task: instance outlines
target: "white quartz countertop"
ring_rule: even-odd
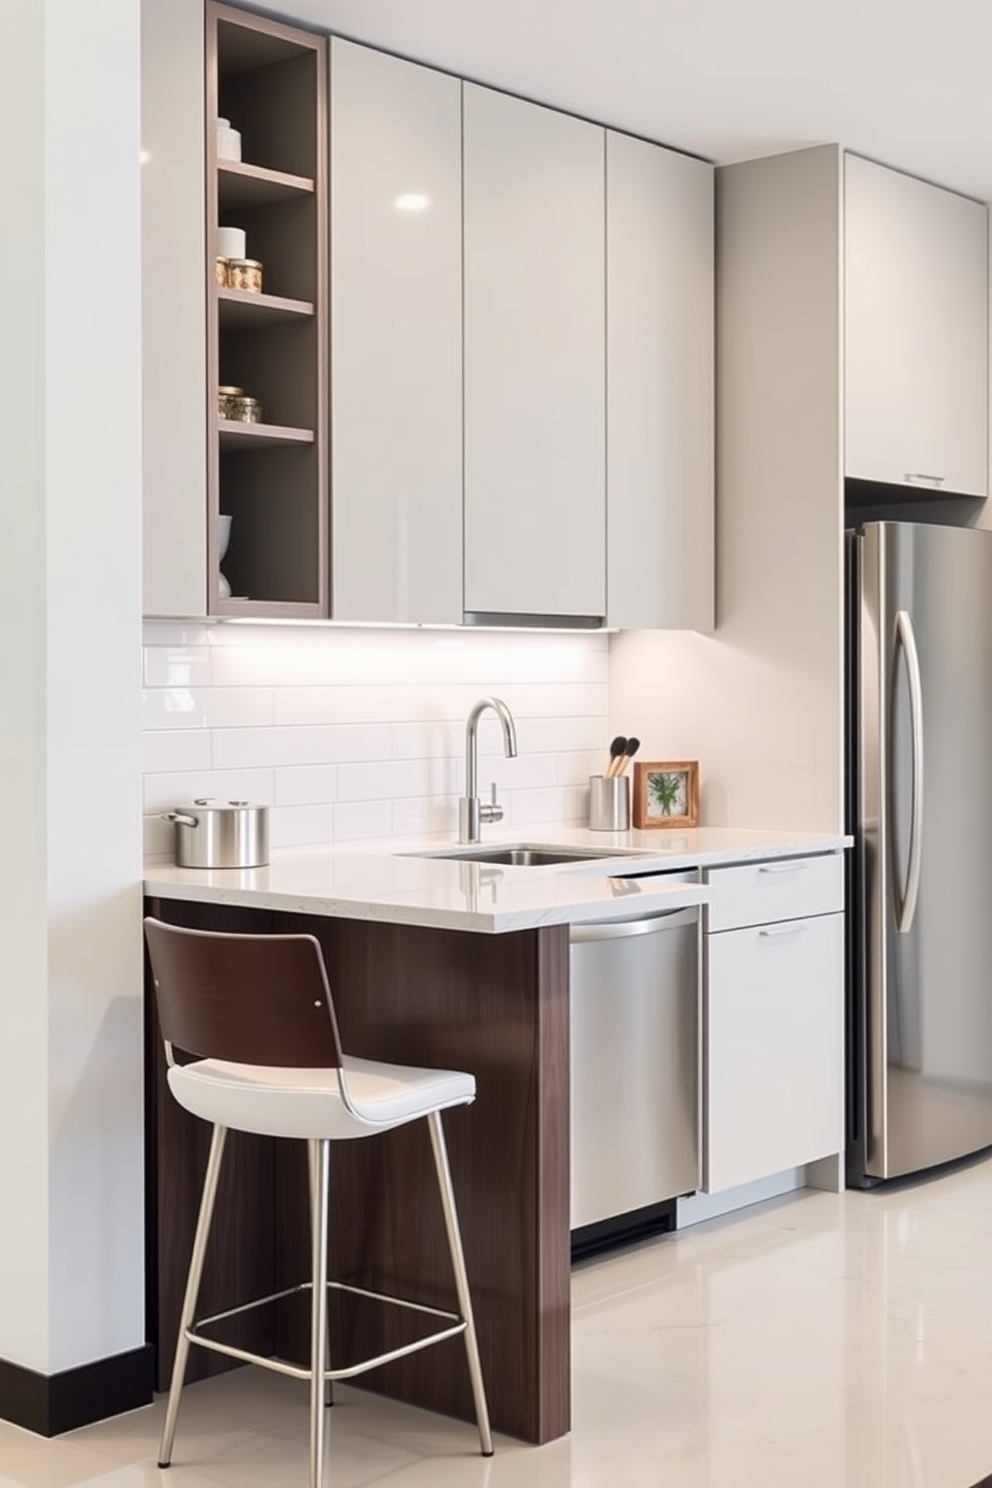
[[[207,870],[180,868],[164,863],[145,864],[145,891],[147,896],[488,933],[504,933],[549,925],[641,917],[708,901],[710,891],[700,882],[681,883],[665,877],[632,877],[644,874],[662,875],[729,864],[842,851],[852,840],[838,835],[704,827],[687,831],[654,830],[604,833],[582,828],[486,829],[482,850],[506,844],[585,849],[611,853],[605,858],[538,867],[474,863],[459,857],[423,857],[418,854],[461,853],[472,850],[449,839],[396,840],[275,851],[268,867],[246,870]]]

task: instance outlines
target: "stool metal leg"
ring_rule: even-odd
[[[330,1155],[330,1142],[326,1138],[309,1142],[311,1169],[314,1176],[312,1191],[312,1280],[310,1440],[310,1488],[322,1488],[325,1427],[324,1404],[324,1375],[327,1353],[327,1255]]]
[[[453,1267],[460,1312],[466,1323],[464,1338],[481,1446],[482,1456],[492,1456],[494,1451],[470,1294],[440,1112],[434,1111],[427,1117],[446,1230]]]
[[[215,1125],[213,1131],[179,1327],[179,1332],[157,1466],[164,1468],[170,1465],[178,1412],[190,1345],[186,1332],[193,1322],[209,1235],[227,1133],[226,1127]]]
[[[316,1162],[312,1142],[307,1142],[308,1156],[309,1187],[311,1210],[311,1223],[312,1225],[316,1201]],[[324,1401],[326,1408],[334,1405],[334,1385],[332,1380],[327,1378],[324,1389]],[[328,1326],[327,1335],[327,1344],[325,1354],[325,1370],[329,1372],[331,1368],[330,1330]]]

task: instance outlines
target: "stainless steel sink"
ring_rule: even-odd
[[[462,849],[415,853],[406,855],[420,858],[443,859],[512,866],[549,866],[595,860],[644,856],[624,849],[606,849],[558,848],[527,845],[505,845],[489,847],[476,845]]]

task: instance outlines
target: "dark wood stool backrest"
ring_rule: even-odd
[[[144,922],[164,1041],[194,1056],[252,1065],[288,1068],[340,1068],[341,1048],[330,989],[319,943],[310,935],[250,935],[199,931],[172,926],[148,916]]]

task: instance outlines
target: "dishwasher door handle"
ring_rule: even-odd
[[[665,912],[635,919],[628,919],[610,922],[597,922],[574,924],[570,927],[570,943],[577,944],[617,940],[638,936],[654,934],[698,922],[698,906],[685,909]]]

